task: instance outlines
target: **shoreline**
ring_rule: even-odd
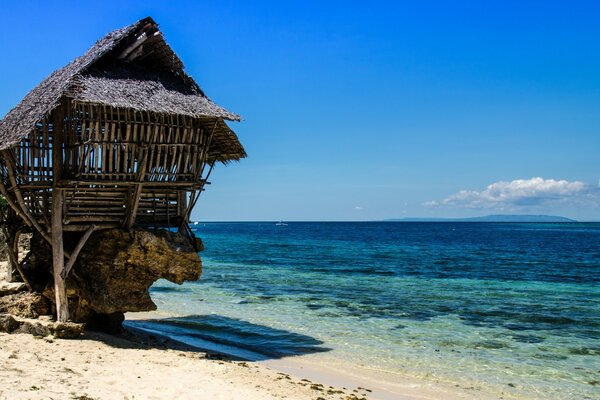
[[[283,398],[293,400],[315,399],[334,400],[373,400],[368,391],[359,389],[343,389],[293,377],[286,373],[278,372],[258,363],[234,360],[215,353],[202,351],[194,347],[163,337],[132,330],[120,335],[87,332],[79,339],[58,339],[50,337],[35,337],[29,334],[12,334],[0,333],[0,390],[0,400],[27,399],[119,400],[148,399],[239,399],[274,400]]]
[[[326,386],[348,389],[351,393],[358,388],[368,389],[362,393],[368,396],[368,400],[434,400],[442,398],[448,400],[500,399],[501,397],[486,393],[483,398],[481,392],[471,392],[439,382],[430,382],[416,378],[412,378],[389,372],[363,368],[357,368],[340,360],[335,366],[330,362],[326,363],[313,355],[291,356],[280,358],[257,359],[256,354],[248,350],[193,337],[184,334],[176,335],[165,332],[146,326],[141,326],[139,322],[149,322],[153,319],[158,319],[165,317],[158,312],[148,313],[127,313],[124,326],[129,329],[165,338],[185,346],[189,346],[197,351],[218,353],[236,359],[263,366],[274,371],[287,374],[298,380],[310,380]]]

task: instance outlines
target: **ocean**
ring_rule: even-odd
[[[215,342],[247,352],[253,359],[310,358],[337,365],[343,364],[482,392],[510,398],[575,399],[600,399],[600,223],[307,222],[289,222],[287,227],[270,223],[209,223],[197,225],[196,234],[204,240],[202,279],[179,286],[162,280],[156,283],[150,292],[164,318],[158,321],[133,323],[168,334]]]

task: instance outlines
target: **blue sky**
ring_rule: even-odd
[[[243,116],[243,123],[232,123],[250,157],[230,166],[217,168],[192,218],[206,220],[367,220],[409,216],[470,216],[497,213],[550,213],[588,220],[600,217],[600,3],[537,1],[392,2],[336,1],[235,2],[223,1],[67,2],[4,1],[0,13],[0,45],[4,54],[0,69],[0,115],[4,115],[40,80],[86,50],[105,33],[149,15],[153,17],[194,78],[215,102]]]

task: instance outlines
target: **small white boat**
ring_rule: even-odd
[[[288,226],[288,224],[282,221],[280,221],[274,225],[278,226]]]

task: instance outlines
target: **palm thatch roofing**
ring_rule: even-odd
[[[97,104],[120,108],[126,108],[159,114],[184,115],[206,120],[207,129],[215,129],[210,152],[214,159],[224,162],[245,158],[246,154],[236,135],[223,120],[240,121],[239,116],[224,109],[209,99],[191,77],[186,73],[182,62],[166,42],[153,19],[148,17],[124,28],[113,31],[98,41],[83,55],[62,68],[55,71],[25,96],[23,100],[0,121],[0,151],[20,143],[44,116],[48,115],[58,106],[64,96],[74,102]]]

